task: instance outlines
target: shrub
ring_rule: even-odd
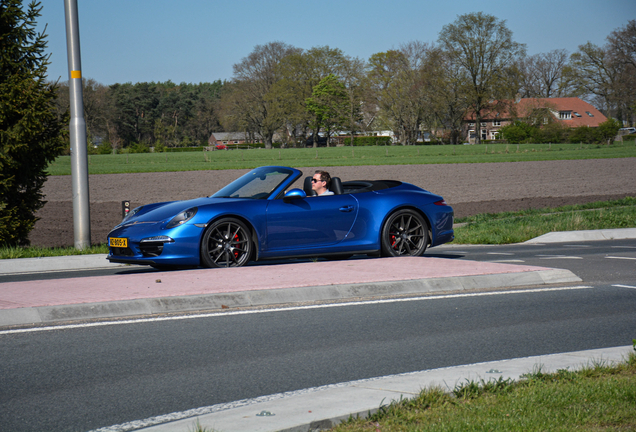
[[[161,141],[157,140],[154,147],[154,152],[158,153],[165,152],[166,152],[167,148],[166,147]]]
[[[150,153],[150,149],[148,145],[144,143],[135,143],[128,147],[129,152],[132,153]]]
[[[524,122],[516,120],[513,124],[504,127],[500,129],[500,132],[507,142],[513,144],[518,144],[523,143],[533,136],[536,128]]]
[[[112,147],[110,142],[108,141],[104,141],[96,148],[96,153],[101,155],[110,154],[112,153]]]
[[[604,143],[608,142],[612,142],[614,137],[618,134],[619,129],[621,128],[621,124],[616,119],[610,118],[598,126],[596,134],[598,139]]]
[[[191,152],[202,151],[206,148],[202,146],[196,147],[173,147],[169,148],[164,146],[162,151],[165,152],[176,152],[174,153],[183,152]],[[155,147],[155,151],[157,151],[156,149]]]
[[[582,143],[591,144],[598,141],[595,129],[587,126],[583,126],[572,129],[569,136],[569,143]]]
[[[532,137],[534,142],[539,143],[562,143],[567,142],[567,138],[569,134],[570,128],[566,126],[559,122],[553,122],[540,128],[534,128]]]

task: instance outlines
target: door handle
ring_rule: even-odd
[[[342,212],[350,212],[354,210],[354,206],[352,205],[346,205],[348,206],[344,206],[339,209]]]

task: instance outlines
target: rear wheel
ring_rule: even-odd
[[[423,254],[427,248],[428,238],[428,225],[422,216],[413,210],[406,209],[399,210],[390,215],[383,228],[381,238],[382,256],[419,256]]]
[[[248,227],[240,220],[233,218],[223,218],[211,224],[204,233],[200,250],[202,265],[206,267],[237,267],[245,265],[249,262],[252,252],[253,244],[251,240],[251,233]]]

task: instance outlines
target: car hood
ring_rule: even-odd
[[[230,202],[244,201],[240,199],[224,198],[212,198],[204,197],[190,200],[168,202],[152,204],[145,206],[135,215],[124,223],[124,225],[131,223],[145,223],[166,221],[171,219],[182,211],[195,207],[209,206],[216,204],[222,204]]]

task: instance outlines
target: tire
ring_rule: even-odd
[[[428,242],[428,226],[422,215],[412,210],[405,209],[398,210],[390,215],[382,229],[381,240],[382,256],[421,256],[425,252]]]
[[[239,267],[245,265],[250,261],[253,250],[253,244],[251,240],[251,231],[244,223],[237,219],[233,218],[222,218],[212,223],[204,233],[200,248],[201,262],[202,266],[210,268],[223,267]]]

